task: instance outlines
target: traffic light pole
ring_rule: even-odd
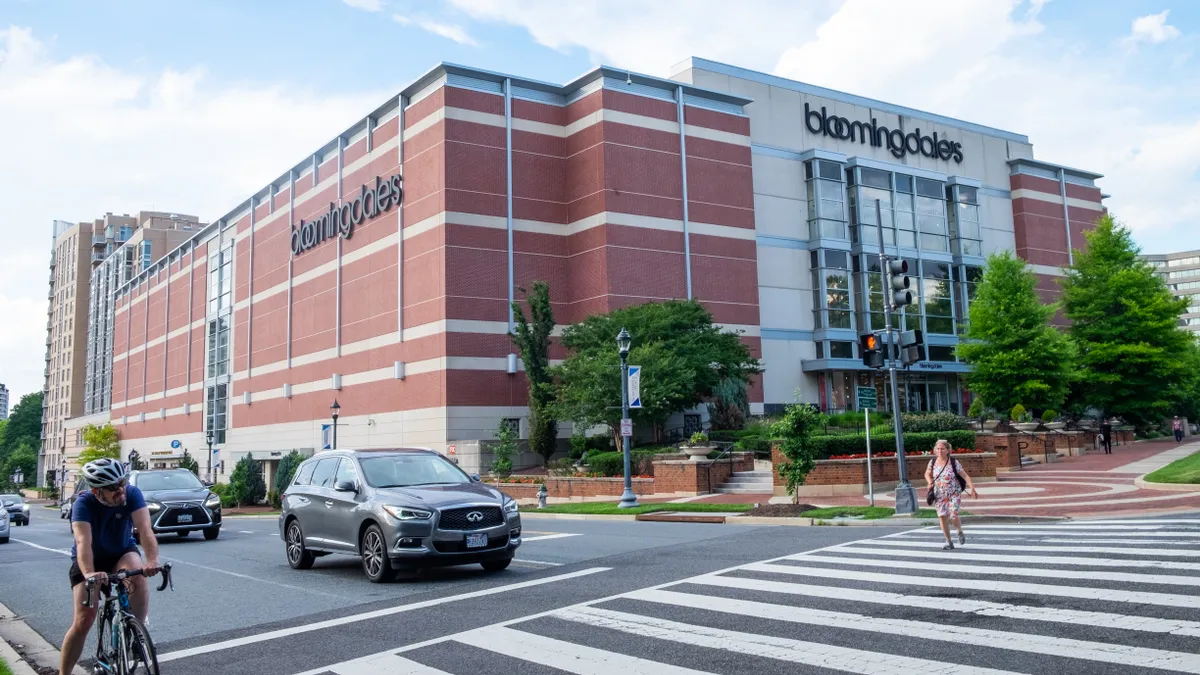
[[[899,357],[899,342],[892,334],[891,312],[894,295],[890,282],[890,273],[887,256],[885,252],[880,200],[874,200],[876,209],[880,267],[884,298],[885,331],[887,335],[887,361],[889,373],[894,432],[896,442],[899,482],[895,490],[895,515],[913,515],[917,510],[915,490],[908,480],[900,407],[899,406],[897,376],[897,361]]]

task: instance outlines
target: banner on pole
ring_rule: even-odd
[[[322,450],[329,450],[332,446],[332,425],[328,424],[322,424],[321,430],[322,436]]]
[[[642,404],[640,398],[640,378],[642,367],[630,365],[628,377],[628,396],[630,408],[642,408]]]

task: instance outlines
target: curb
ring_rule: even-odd
[[[15,675],[38,675],[39,670],[45,669],[57,673],[59,668],[60,652],[22,619],[4,605],[0,603],[0,655],[6,659]],[[75,675],[89,675],[78,663],[72,672]]]
[[[1200,493],[1200,484],[1157,483],[1145,481],[1145,475],[1134,478],[1134,486],[1143,489],[1174,492],[1195,492]]]

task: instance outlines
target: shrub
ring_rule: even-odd
[[[734,446],[738,449],[744,451],[754,452],[757,458],[769,458],[771,454],[772,443],[769,439],[758,437],[747,437],[738,441]]]
[[[297,450],[293,450],[281,458],[274,482],[274,488],[276,492],[283,494],[293,481],[295,473],[304,459]]]
[[[1024,421],[1028,413],[1022,404],[1018,403],[1012,409],[1010,413],[1010,419],[1014,422],[1020,422]]]
[[[848,411],[827,416],[826,419],[826,425],[832,427],[855,428],[862,428],[864,421],[864,416],[862,411]],[[889,416],[876,412],[871,412],[868,417],[872,426],[886,424],[889,420]]]
[[[281,509],[281,494],[277,490],[273,489],[268,492],[267,499],[272,508],[277,509]]]
[[[694,447],[704,445],[709,442],[709,436],[703,432],[697,432],[692,434],[688,442],[689,445]]]
[[[973,431],[957,430],[945,432],[904,433],[905,453],[916,453],[931,452],[938,439],[945,439],[955,448],[974,449],[976,436]],[[833,455],[866,453],[866,435],[840,435],[838,436],[817,436],[812,438],[818,457],[824,459]],[[895,434],[888,434],[871,435],[872,452],[896,452]]]
[[[508,476],[512,469],[512,456],[516,453],[518,442],[517,431],[509,424],[505,420],[501,420],[495,433],[497,441],[491,447],[494,459],[490,468],[492,474],[503,478]]]
[[[263,476],[261,464],[253,459],[248,452],[245,457],[238,461],[231,475],[228,493],[235,505],[257,504],[266,497],[267,490]]]
[[[1044,411],[1041,417],[1042,421],[1047,423],[1052,422],[1058,417],[1058,413],[1052,409],[1048,409]]]
[[[975,397],[968,410],[968,417],[976,419],[982,418],[984,414],[984,408],[982,398],[978,397]]]
[[[221,504],[223,508],[230,508],[236,505],[236,497],[231,493],[229,485],[224,483],[216,483],[208,489],[221,499]]]
[[[941,412],[937,413],[903,413],[902,418],[902,427],[905,432],[923,433],[928,432],[941,432],[957,430],[965,430],[969,428],[969,421],[965,418],[954,413]]]
[[[576,433],[571,436],[570,443],[569,458],[573,460],[578,460],[582,458],[587,451],[588,438],[582,434]]]
[[[576,471],[573,461],[568,458],[561,458],[556,460],[552,460],[547,467],[548,473],[553,476],[558,476],[563,477],[573,475]]]
[[[601,452],[599,453],[589,453],[587,460],[587,465],[594,472],[607,476],[623,476],[623,452]]]

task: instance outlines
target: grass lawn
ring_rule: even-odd
[[[643,504],[635,508],[620,509],[617,502],[588,502],[550,505],[540,510],[534,506],[520,506],[521,512],[536,513],[603,515],[634,515],[666,511],[679,512],[708,512],[727,513],[744,512],[753,508],[754,504],[720,504],[698,503],[680,503],[676,504],[664,503]]]
[[[6,661],[2,658],[0,658],[0,675],[13,675],[13,671],[9,667]]]
[[[1162,483],[1191,484],[1200,484],[1200,452],[1195,452],[1189,456],[1176,461],[1162,468],[1147,475],[1144,479],[1149,482]]]

